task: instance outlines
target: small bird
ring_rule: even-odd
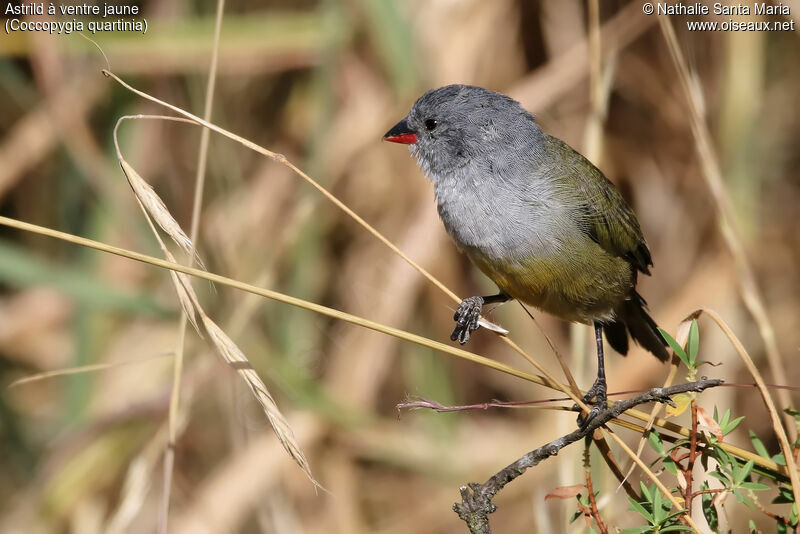
[[[408,115],[384,135],[384,140],[407,145],[433,186],[439,215],[449,235],[474,264],[500,288],[497,295],[464,298],[453,317],[457,324],[450,339],[464,345],[476,329],[483,305],[516,299],[568,321],[594,325],[597,350],[597,378],[583,400],[594,407],[586,422],[607,403],[602,335],[617,352],[626,355],[629,345],[628,336],[664,362],[668,359],[665,341],[646,309],[646,302],[635,290],[638,272],[650,275],[651,256],[635,214],[614,186],[598,168],[564,142],[543,132],[530,112],[508,96],[476,86],[450,85],[429,91],[417,100]]]

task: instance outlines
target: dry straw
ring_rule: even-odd
[[[673,27],[668,17],[657,17],[674,63],[688,104],[691,128],[701,165],[702,174],[711,193],[718,215],[718,224],[723,240],[737,267],[743,302],[755,321],[765,345],[767,359],[774,382],[780,382],[787,374],[778,348],[775,333],[743,246],[734,226],[735,221],[728,198],[719,161],[714,150],[710,132],[704,119],[704,103],[701,90],[696,78],[692,75],[679,44]],[[797,435],[797,428],[794,419],[786,414],[784,420],[793,440]],[[778,396],[783,406],[791,406],[791,397],[786,390],[778,390]]]
[[[386,238],[329,192],[291,163],[283,156],[267,150],[251,142],[190,114],[181,109],[161,101],[147,94],[130,87],[110,72],[105,71],[106,75],[110,76],[130,90],[152,101],[156,102],[181,114],[193,121],[239,142],[285,165],[316,188],[337,206],[390,248],[394,252],[399,255],[444,292],[456,301],[460,300],[457,296],[434,277],[401,251]],[[502,337],[506,342],[522,355],[542,373],[545,377],[538,377],[546,381],[547,385],[563,392],[575,401],[586,411],[586,407],[581,401],[575,387],[575,383],[568,371],[564,371],[572,388],[560,383],[549,372],[508,338]],[[636,455],[628,448],[622,448],[633,460],[639,467],[643,466]],[[648,426],[653,424],[654,411],[647,418]],[[645,467],[647,475],[652,478],[656,476],[650,470]],[[613,459],[604,454],[604,458],[611,466]],[[671,381],[673,374],[666,380]]]
[[[177,436],[177,420],[179,416],[179,410],[185,346],[186,324],[191,316],[184,310],[179,323],[178,343],[173,370],[173,382],[170,400],[168,428],[168,446],[165,453],[163,487],[159,528],[161,534],[166,534],[168,530],[169,509],[174,463],[174,446]],[[199,227],[206,172],[209,137],[210,133],[206,128],[201,131],[201,137],[198,155],[190,232],[190,249],[187,253],[191,264],[197,257],[195,245],[199,232]],[[210,120],[213,105],[217,71],[220,37],[225,1],[218,0],[217,5],[211,58],[205,96],[203,116],[206,120]],[[277,411],[277,407],[267,391],[265,391],[272,407]],[[279,436],[278,426],[270,419]]]
[[[288,423],[276,404],[264,383],[255,371],[242,351],[204,311],[187,275],[173,270],[170,272],[179,300],[188,320],[199,334],[205,334],[223,360],[236,370],[251,390],[262,408],[279,440],[285,449],[298,464],[313,483],[319,486],[312,474],[309,464],[298,443]],[[117,123],[114,132],[114,140],[120,165],[155,236],[167,260],[173,263],[177,263],[158,233],[153,221],[177,244],[191,256],[195,249],[191,241],[155,192],[122,156],[119,146],[117,134],[120,122],[131,117],[122,117]]]
[[[203,125],[190,239],[149,184],[123,159],[117,144],[118,160],[167,260],[162,260],[0,216],[1,224],[54,237],[169,269],[185,316],[200,334],[205,336],[224,360],[242,376],[264,411],[282,445],[314,482],[309,466],[287,421],[243,352],[203,310],[187,274],[226,285],[346,321],[441,351],[563,392],[583,406],[579,399],[580,393],[568,370],[559,359],[570,386],[562,384],[508,338],[502,338],[545,376],[527,373],[481,356],[377,323],[177,263],[155,229],[156,224],[193,260],[199,260],[194,245],[199,221],[203,174],[209,133],[212,129],[290,168],[456,302],[460,299],[451,291],[335,197],[283,157],[208,122],[213,93],[214,66],[212,65],[203,120],[129,86],[107,70],[103,73],[113,78],[127,89],[188,118],[141,116],[121,117],[114,132],[114,142],[117,143],[117,129],[123,120],[155,118]],[[690,101],[693,121],[692,128],[698,144],[704,171],[721,213],[722,234],[740,270],[744,299],[763,334],[773,375],[783,368],[775,345],[774,335],[741,247],[732,228],[717,162],[711,148],[707,130],[702,122],[700,96],[693,84],[669,23],[661,21],[671,51]],[[726,334],[756,381],[787,462],[788,469],[735,446],[720,444],[728,453],[753,461],[762,467],[786,474],[791,478],[796,502],[800,503],[800,484],[788,439],[780,423],[778,412],[756,367],[740,342],[716,313],[704,310]],[[634,409],[625,414],[647,423],[646,428],[656,426],[688,437],[690,430],[655,416],[660,408],[657,405],[649,415]],[[609,432],[625,453],[650,477],[678,510],[681,506],[640,458],[613,432]],[[599,33],[596,20],[593,20],[591,67],[599,69],[591,74],[598,89],[600,85]],[[176,432],[177,397],[174,395],[170,405],[169,442],[173,442]],[[51,375],[97,370],[103,367],[73,369],[39,375],[41,379]],[[678,367],[673,364],[665,385],[672,383]],[[678,340],[684,337],[689,317],[680,326]],[[641,431],[645,429],[620,420],[618,424]],[[180,385],[180,365],[176,363],[175,380]],[[221,17],[222,1],[218,3],[218,22]],[[219,26],[215,35],[215,50],[219,39]],[[688,516],[686,522],[697,530],[697,527]],[[496,330],[490,323],[481,324]]]
[[[562,384],[508,338],[502,338],[545,376],[532,375],[475,354],[360,318],[274,292],[177,264],[157,233],[153,221],[191,258],[197,257],[193,242],[180,227],[156,193],[123,158],[117,145],[118,157],[123,170],[168,261],[160,260],[98,243],[0,217],[0,223],[53,236],[169,269],[183,309],[197,331],[207,337],[224,360],[242,376],[261,405],[283,446],[313,480],[308,464],[286,420],[278,409],[263,382],[253,370],[246,357],[230,338],[205,314],[190,284],[188,274],[221,283],[379,331],[466,359],[563,392],[583,407],[574,381],[568,371],[564,370],[571,387]],[[268,150],[171,105],[129,86],[106,69],[104,73],[134,93],[168,108],[188,118],[138,116],[124,117],[118,122],[115,135],[121,120],[155,118],[187,122],[205,127],[198,168],[202,170],[207,141],[207,133],[212,130],[236,141],[286,166],[317,189],[328,199],[382,242],[456,302],[458,297],[335,197],[281,155]],[[793,461],[788,470],[742,449],[722,444],[729,453],[748,459],[768,469],[790,474],[796,491],[800,490]],[[650,415],[632,409],[625,413],[648,424],[655,425],[688,437],[689,431],[683,427],[656,417],[657,407]],[[676,507],[680,507],[658,481],[656,477],[616,435],[612,434],[623,450],[655,482]],[[192,237],[196,234],[202,186],[199,169],[192,226]],[[759,377],[754,374],[772,419],[776,421],[777,413]],[[754,311],[769,349],[769,329],[764,326],[765,313],[759,314]],[[753,298],[752,285],[744,282],[746,302],[759,302],[757,292]],[[210,115],[210,96],[207,92],[205,117]],[[784,443],[789,444],[784,433],[782,437],[775,428],[785,454]],[[667,381],[672,381],[677,369],[673,366]],[[731,340],[739,351],[740,345],[734,336]],[[623,426],[640,428],[622,421]],[[180,374],[176,366],[176,381]],[[724,323],[717,322],[724,331]],[[741,256],[733,255],[741,262]],[[598,65],[596,57],[592,64]]]
[[[233,140],[256,152],[266,156],[287,167],[311,185],[330,201],[404,260],[443,292],[456,302],[460,302],[459,297],[426,270],[403,252],[395,245],[340,200],[292,163],[284,156],[266,149],[255,143],[200,118],[178,107],[156,98],[142,91],[135,89],[108,70],[102,70],[103,74],[113,79],[130,91],[146,99],[172,110],[186,118],[183,122],[196,123]],[[573,400],[588,415],[589,409],[582,401],[580,393],[567,386],[562,384],[545,368],[509,338],[502,336],[503,341],[535,367],[543,375],[548,386],[561,391]],[[488,325],[494,330],[498,329],[489,323],[482,323]],[[155,118],[142,116],[140,118]],[[172,120],[182,120],[177,117]],[[139,118],[134,116],[127,118]]]
[[[552,385],[545,377],[525,372],[489,358],[408,332],[321,305],[223,276],[93,240],[6,217],[0,215],[0,225],[51,237],[82,246],[124,257],[158,267],[184,274],[257,295],[366,328],[444,353],[559,391],[568,386],[562,384]],[[787,468],[746,450],[727,443],[723,443],[719,446],[727,452],[747,461],[751,460],[760,467],[788,476]],[[654,426],[689,438],[690,430],[666,419],[657,417],[653,423]],[[650,420],[650,414],[639,410],[634,409],[625,411],[625,415],[646,423]],[[621,425],[641,433],[644,428],[620,420]]]

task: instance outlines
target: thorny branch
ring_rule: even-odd
[[[591,517],[595,522],[601,534],[608,534],[609,532],[607,527],[601,517],[599,511],[595,497],[590,468],[586,467],[585,474],[586,487],[588,494],[588,498],[590,505],[589,512]],[[586,451],[587,460],[589,447],[587,443]]]
[[[498,472],[482,484],[470,483],[460,488],[462,502],[454,504],[453,509],[466,524],[472,534],[490,534],[488,515],[497,509],[492,500],[499,491],[529,468],[536,466],[542,461],[557,454],[563,448],[592,434],[598,428],[627,410],[644,403],[651,402],[671,403],[670,397],[679,393],[694,392],[701,392],[705,389],[721,385],[723,381],[719,379],[710,379],[702,377],[698,381],[675,385],[664,388],[655,388],[634,397],[617,402],[597,414],[587,425],[531,451]]]

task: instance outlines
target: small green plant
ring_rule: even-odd
[[[623,529],[620,534],[634,534],[680,532],[692,532],[691,528],[681,524],[679,519],[683,511],[673,512],[671,503],[663,498],[655,484],[649,487],[640,482],[642,501],[627,497],[632,506],[629,510],[635,512],[648,521],[648,525]]]
[[[688,436],[675,436],[653,428],[646,432],[647,444],[658,455],[649,467],[658,468],[672,477],[672,484],[663,481],[685,509],[676,511],[655,485],[648,486],[640,482],[639,494],[634,498],[629,495],[630,509],[644,522],[639,526],[623,529],[622,534],[680,532],[692,532],[683,516],[699,503],[709,528],[715,532],[730,529],[730,525],[723,527],[720,522],[723,507],[731,503],[740,504],[753,513],[752,518],[748,518],[748,531],[759,532],[754,519],[758,516],[766,517],[775,522],[777,533],[795,532],[800,525],[791,485],[784,474],[758,465],[756,460],[758,456],[781,466],[787,465],[783,453],[771,454],[764,443],[753,430],[747,430],[754,452],[749,459],[737,457],[724,450],[722,444],[746,419],[742,416],[735,417],[729,408],[722,412],[714,405],[711,417],[704,408],[698,405],[696,393],[687,393],[676,396],[669,415],[676,416],[688,410],[691,418],[691,431]],[[696,320],[691,323],[685,347],[663,330],[662,335],[685,367],[688,380],[695,380],[700,367],[708,362],[698,359],[700,345],[699,329]],[[599,513],[590,506],[598,497],[597,492],[592,497],[577,494],[578,510],[571,520],[582,516],[593,517],[597,525],[602,524]],[[698,462],[704,473],[701,481],[693,480]],[[800,412],[788,408],[785,412],[791,415],[800,423]],[[800,448],[800,439],[794,445],[795,454]],[[764,505],[763,500],[769,499],[770,508]]]

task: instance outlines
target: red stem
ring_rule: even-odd
[[[585,469],[586,485],[589,497],[591,516],[593,517],[598,528],[602,534],[609,534],[608,528],[604,523],[600,515],[595,498],[593,488],[591,475],[589,469]]]

